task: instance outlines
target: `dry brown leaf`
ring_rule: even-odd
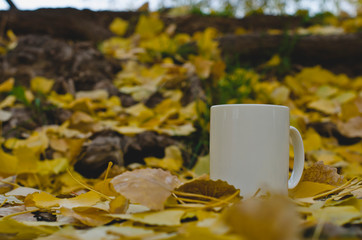
[[[339,121],[337,124],[338,129],[340,132],[342,134],[347,137],[353,138],[356,137],[362,137],[362,116],[358,116],[350,119],[346,122]]]
[[[115,177],[110,181],[116,191],[132,201],[146,206],[153,210],[160,210],[164,208],[164,204],[167,199],[175,188],[180,185],[180,180],[175,176],[171,174],[167,171],[160,169],[152,169],[148,168],[125,172]]]
[[[240,190],[238,190],[233,186],[229,184],[225,181],[219,180],[215,181],[213,180],[197,179],[186,183],[174,190],[177,192],[186,193],[197,194],[210,197],[216,198],[218,199],[227,198],[227,197],[237,193]]]
[[[223,215],[224,222],[230,227],[231,232],[235,233],[246,239],[261,240],[293,240],[298,239],[299,221],[294,205],[286,198],[281,196],[274,196],[268,199],[256,199],[252,198],[234,205],[225,211]]]
[[[313,182],[324,183],[336,186],[341,185],[343,182],[343,176],[338,174],[336,169],[337,168],[326,165],[324,165],[322,161],[319,161],[315,163],[311,167],[306,169],[303,176],[302,181],[308,181]]]

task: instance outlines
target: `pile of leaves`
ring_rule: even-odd
[[[215,39],[221,34],[210,28],[192,35],[175,33],[176,25],[165,26],[156,13],[140,17],[134,33],[126,37],[128,22],[116,18],[109,27],[117,35],[98,46],[104,56],[95,55],[120,64],[111,83],[97,85],[97,81],[87,83],[79,71],[76,76],[83,81],[51,79],[45,76],[34,76],[26,83],[19,81],[18,76],[10,77],[0,84],[0,119],[2,129],[0,155],[0,238],[5,239],[253,239],[348,238],[361,238],[362,204],[362,76],[337,75],[318,66],[306,68],[277,78],[274,73],[284,63],[277,54],[256,69],[226,66]],[[239,190],[221,180],[210,180],[208,176],[208,152],[209,106],[219,103],[263,103],[287,105],[291,112],[291,124],[301,131],[305,147],[306,163],[304,175],[299,185],[286,196],[256,194],[251,199],[243,199]],[[3,53],[10,57],[16,51],[18,39],[9,31],[10,40],[4,43]],[[290,169],[294,165],[292,148],[290,154]],[[75,69],[87,69],[79,63]],[[37,65],[37,69],[43,69],[45,65]]]

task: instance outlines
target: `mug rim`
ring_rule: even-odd
[[[215,105],[211,106],[211,108],[215,108],[228,107],[226,108],[233,107],[269,107],[285,109],[290,109],[286,106],[282,105],[266,104],[217,104],[219,105]]]

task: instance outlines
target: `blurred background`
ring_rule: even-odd
[[[183,6],[209,14],[215,11],[222,11],[234,16],[241,17],[249,13],[257,11],[258,12],[262,11],[266,14],[293,14],[302,9],[308,11],[311,15],[322,12],[330,12],[334,14],[345,13],[352,16],[356,15],[358,10],[358,6],[361,6],[361,0],[168,0],[164,1],[160,0],[79,0],[64,0],[60,1],[38,0],[27,1],[25,0],[12,0],[19,10],[32,10],[40,8],[63,8],[68,7],[80,9],[100,10],[121,11],[131,11],[136,10],[141,6],[147,3],[149,4],[149,9],[153,11],[165,8],[171,8]],[[9,6],[6,0],[0,1],[0,10],[6,10]]]

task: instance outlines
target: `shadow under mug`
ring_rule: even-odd
[[[229,183],[240,189],[241,195],[245,197],[249,197],[254,195],[259,190],[263,193],[269,192],[283,194],[287,194],[288,188],[294,188],[300,180],[304,167],[304,149],[302,139],[300,134],[296,128],[290,126],[289,115],[289,108],[285,106],[261,104],[228,104],[224,105],[216,105],[211,107],[210,138],[210,177],[215,180],[218,179],[225,180]],[[290,178],[288,181],[289,165],[289,147],[290,139],[293,146],[294,156],[294,167]]]

